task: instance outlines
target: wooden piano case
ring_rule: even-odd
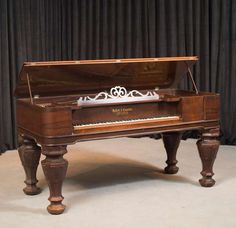
[[[190,57],[178,57],[156,58],[71,61],[33,62],[24,64],[20,73],[19,82],[15,92],[17,97],[17,126],[19,137],[19,153],[26,175],[24,193],[31,195],[41,192],[37,185],[36,173],[41,153],[47,157],[41,162],[49,186],[50,192],[48,211],[53,214],[59,214],[63,212],[65,207],[62,203],[62,184],[65,177],[68,163],[62,156],[67,152],[66,146],[80,141],[117,137],[144,135],[161,133],[167,155],[167,166],[164,171],[168,174],[173,174],[178,172],[176,154],[183,131],[195,129],[199,130],[200,138],[197,143],[202,165],[200,184],[205,187],[210,187],[214,185],[213,172],[213,165],[219,146],[219,94],[198,91],[194,82],[190,69],[193,64],[199,59],[194,56]],[[182,77],[188,74],[192,80],[195,91],[185,91],[177,89],[178,84]]]

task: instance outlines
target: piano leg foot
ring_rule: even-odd
[[[208,131],[203,133],[202,132],[202,137],[197,143],[199,153],[202,163],[202,169],[201,174],[203,178],[199,180],[201,186],[206,187],[211,187],[215,184],[215,180],[211,177],[214,175],[213,170],[213,165],[218,151],[219,145],[220,144],[218,139],[217,139],[219,135],[219,129],[212,129]]]
[[[26,178],[25,182],[26,186],[23,190],[25,194],[30,195],[35,195],[40,193],[41,189],[36,186],[38,185],[36,185],[38,181],[36,177],[37,169],[38,166],[41,153],[41,149],[36,143],[34,140],[25,136],[19,136],[18,140],[19,142],[20,147],[18,149],[19,156],[25,172]]]
[[[167,167],[164,169],[165,173],[170,174],[175,174],[177,173],[179,169],[176,165],[178,161],[176,160],[176,156],[177,150],[179,146],[182,135],[182,133],[178,132],[171,132],[167,133],[163,133],[162,136],[162,137],[167,154],[167,159],[166,164],[167,162]]]
[[[49,198],[50,204],[47,208],[48,212],[52,214],[59,214],[63,213],[65,209],[65,205],[61,204],[64,198],[62,195],[62,186],[64,178],[65,178],[68,164],[67,160],[64,159],[63,156],[67,151],[66,150],[66,146],[56,146],[50,147],[46,146],[48,147],[43,147],[43,151],[42,153],[47,156],[46,157],[42,162],[42,167],[49,186],[50,193],[50,197]]]

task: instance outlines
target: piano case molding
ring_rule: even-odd
[[[215,184],[213,166],[219,146],[219,94],[198,91],[194,82],[190,69],[193,64],[199,59],[195,56],[188,57],[177,57],[155,58],[70,61],[32,62],[24,63],[19,78],[19,82],[15,92],[17,99],[17,126],[19,137],[19,154],[26,176],[24,192],[29,195],[39,194],[40,190],[37,186],[36,173],[41,153],[46,157],[42,162],[42,167],[47,180],[50,192],[48,212],[52,214],[62,214],[66,206],[63,205],[62,186],[66,173],[68,163],[62,156],[67,152],[67,145],[83,141],[119,137],[148,135],[160,133],[162,137],[167,156],[167,167],[163,170],[168,174],[174,174],[178,172],[176,156],[182,133],[189,130],[199,130],[200,136],[197,145],[202,165],[200,184],[204,187],[210,187]],[[179,90],[177,86],[182,77],[188,74],[193,84],[194,91]]]

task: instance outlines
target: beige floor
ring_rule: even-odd
[[[64,183],[63,192],[67,209],[64,214],[57,216],[49,215],[45,209],[48,203],[48,189],[40,165],[38,174],[39,184],[44,191],[38,196],[27,196],[22,193],[24,174],[16,151],[10,151],[0,156],[0,178],[1,182],[0,195],[0,227],[5,228],[15,227],[44,228],[48,227],[52,228],[71,227],[89,228],[126,227],[130,228],[153,227],[190,228],[236,227],[236,147],[228,146],[221,146],[215,165],[215,178],[217,182],[213,188],[201,188],[197,182],[200,176],[201,166],[194,140],[182,141],[178,153],[178,157],[180,170],[178,174],[172,176],[161,174],[166,159],[162,141],[145,138],[138,139],[132,138],[123,138],[80,143],[68,148],[69,153],[65,156],[69,161],[67,177]]]

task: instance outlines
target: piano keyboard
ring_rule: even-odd
[[[166,121],[175,120],[179,120],[180,118],[180,116],[167,116],[165,117],[147,118],[140,119],[126,120],[118,121],[104,122],[88,124],[84,124],[74,125],[74,130],[79,130],[91,128],[95,128],[114,125],[116,126],[123,125],[135,124],[139,124],[157,122]]]

